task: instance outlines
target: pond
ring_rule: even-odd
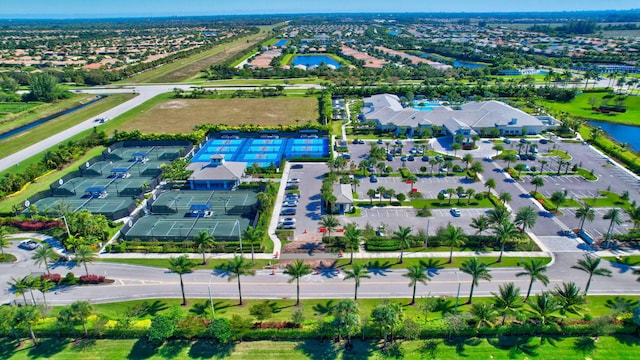
[[[603,122],[595,121],[587,121],[590,125],[599,127],[611,137],[615,140],[620,143],[628,143],[634,151],[640,151],[640,127],[627,125]]]
[[[472,68],[470,69],[477,68],[483,68],[488,66],[487,64],[477,63],[462,61],[455,59],[454,58],[453,65],[455,67],[459,67]],[[423,53],[421,57],[443,62],[447,60],[446,58],[438,56],[433,54],[429,54]]]
[[[273,45],[277,47],[282,47],[286,45],[288,41],[288,40],[283,39],[278,41]]]
[[[292,66],[301,65],[308,67],[316,65],[319,65],[323,63],[327,65],[332,65],[336,68],[340,68],[339,62],[328,56],[324,55],[297,55],[293,57]]]

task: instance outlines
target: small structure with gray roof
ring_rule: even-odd
[[[556,125],[555,119],[548,117],[535,117],[499,101],[470,102],[460,105],[456,109],[446,106],[438,106],[431,108],[431,111],[423,111],[408,107],[403,107],[398,96],[390,94],[378,94],[364,99],[361,120],[368,121],[376,123],[379,130],[385,132],[393,131],[398,135],[403,132],[409,137],[413,137],[415,131],[428,128],[439,127],[443,132],[453,135],[462,134],[468,141],[473,134],[488,135],[492,132],[503,136],[516,135],[537,134]]]
[[[336,198],[336,200],[333,204],[333,213],[342,214],[351,211],[354,202],[352,188],[350,184],[333,184],[333,194]]]
[[[237,189],[245,172],[247,162],[226,162],[223,155],[217,154],[211,155],[211,161],[208,163],[197,162],[189,164],[186,169],[194,172],[187,180],[190,186],[191,190],[228,190]]]

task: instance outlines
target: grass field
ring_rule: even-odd
[[[316,97],[302,98],[285,98],[231,99],[169,99],[157,103],[143,111],[138,110],[136,116],[121,125],[120,130],[139,130],[144,133],[179,133],[190,132],[196,125],[206,123],[235,126],[245,124],[253,124],[265,126],[292,125],[297,124],[296,119],[303,123],[308,121],[315,122],[318,117],[318,101]]]
[[[228,43],[221,44],[212,49],[176,61],[142,73],[122,81],[122,83],[153,83],[174,82],[187,81],[201,76],[201,70],[222,61],[231,56],[262,41],[269,36],[274,26],[261,26],[258,33],[249,35]]]
[[[94,95],[84,94],[77,94],[68,99],[64,99],[54,103],[2,103],[0,106],[0,113],[4,112],[11,113],[4,116],[0,115],[0,132],[4,132],[35,121],[42,118],[77,106],[87,102],[89,99],[94,97]],[[22,106],[24,110],[17,112]],[[17,111],[9,111],[12,109]],[[23,107],[28,106],[28,108]]]
[[[592,106],[589,102],[591,98],[596,98],[598,105],[603,98],[611,93],[605,92],[599,92],[597,93],[586,93],[576,96],[574,100],[566,103],[562,103],[549,101],[542,101],[543,105],[557,111],[563,111],[569,113],[570,115],[582,118],[617,123],[622,123],[630,125],[640,125],[640,97],[634,96],[626,97],[625,104],[628,110],[624,113],[614,113],[604,114],[592,110]],[[614,105],[613,98],[610,104]]]
[[[7,339],[0,341],[0,347],[5,349],[0,354],[5,359],[15,360],[45,358],[70,360],[115,359],[147,359],[151,360],[164,359],[289,359],[293,360],[302,359],[388,359],[392,358],[415,359],[559,359],[565,360],[604,359],[636,359],[640,343],[640,338],[628,335],[601,336],[595,341],[590,337],[544,338],[533,336],[485,338],[454,338],[450,340],[436,339],[398,342],[399,346],[385,352],[380,351],[381,342],[353,340],[353,350],[346,352],[343,344],[337,344],[330,341],[307,340],[303,341],[248,341],[226,345],[218,345],[206,340],[188,341],[173,340],[160,346],[155,346],[142,339],[72,341],[72,339],[44,339],[40,346],[33,349],[29,341],[22,348],[13,351]]]
[[[134,96],[133,94],[114,94],[86,107],[69,114],[64,115],[45,124],[26,131],[7,139],[0,141],[0,159],[27,147],[45,139],[52,135],[60,132],[82,122],[115,106],[128,100]]]
[[[17,114],[28,110],[38,106],[42,105],[42,103],[34,102],[24,103],[26,102],[0,102],[0,122],[3,122],[5,118],[12,117],[13,114]]]

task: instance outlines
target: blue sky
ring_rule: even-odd
[[[247,14],[296,13],[325,12],[474,12],[517,11],[559,11],[621,9],[640,8],[640,2],[636,0],[538,0],[534,1],[514,0],[451,0],[447,1],[437,0],[401,1],[383,0],[199,0],[109,0],[105,1],[87,0],[30,0],[25,2],[10,0],[0,0],[0,18],[40,18],[44,17],[63,18],[94,17],[164,16]]]

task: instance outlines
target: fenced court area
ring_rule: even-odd
[[[50,185],[50,191],[29,201],[42,213],[54,212],[63,209],[70,211],[77,211],[85,209],[97,214],[102,214],[111,219],[116,219],[128,216],[135,207],[136,199],[156,185],[161,174],[161,164],[170,162],[186,151],[185,147],[175,146],[135,146],[129,147],[113,146],[104,151],[102,156],[91,160],[79,167],[79,171],[62,178]]]
[[[200,232],[205,230],[219,241],[237,241],[246,228],[250,226],[256,216],[257,208],[257,192],[252,190],[219,191],[179,190],[165,192],[150,200],[148,205],[151,215],[142,217],[122,230],[123,239],[158,240],[183,240],[192,238]]]
[[[223,155],[226,161],[246,162],[248,167],[256,163],[259,167],[264,167],[272,165],[280,166],[282,159],[290,159],[321,158],[329,156],[329,140],[325,138],[235,138],[233,139],[213,139],[206,142],[193,158],[191,162],[209,162],[212,155],[217,154]]]

